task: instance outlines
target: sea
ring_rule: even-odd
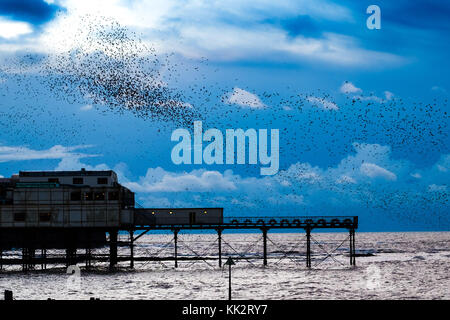
[[[93,298],[104,299],[151,299],[177,300],[182,299],[228,299],[229,274],[231,272],[232,299],[450,299],[450,232],[396,232],[390,233],[376,232],[356,232],[356,266],[350,266],[348,233],[312,233],[312,268],[306,268],[306,242],[304,233],[269,233],[267,243],[267,267],[262,264],[263,243],[261,234],[253,233],[244,234],[224,233],[222,241],[222,258],[224,263],[230,256],[235,264],[219,266],[217,258],[218,250],[217,235],[211,233],[189,234],[179,234],[177,250],[179,259],[177,269],[173,260],[174,249],[173,234],[145,234],[135,242],[134,256],[138,257],[132,270],[129,261],[119,262],[115,271],[109,271],[107,262],[94,262],[90,270],[86,270],[84,262],[68,268],[64,265],[49,266],[43,271],[40,265],[27,272],[21,271],[20,266],[2,266],[0,273],[0,290],[13,290],[15,300],[69,299],[86,300]],[[119,256],[125,257],[130,254],[129,246],[119,246]],[[108,248],[99,248],[91,252],[98,256],[108,255]],[[169,260],[155,261],[140,261],[139,257],[161,257]],[[13,257],[21,252],[11,251],[2,253],[4,258]],[[65,254],[60,250],[48,250],[48,256]],[[207,259],[191,260],[192,257],[202,257]],[[121,241],[126,241],[127,235],[121,235]]]

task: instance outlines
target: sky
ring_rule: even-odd
[[[111,169],[116,171],[121,182],[136,193],[136,200],[145,207],[224,207],[226,216],[358,215],[362,231],[406,231],[449,230],[450,214],[449,198],[450,164],[448,101],[450,87],[449,70],[450,3],[443,1],[331,1],[327,0],[287,1],[203,1],[35,0],[1,0],[0,8],[0,176],[8,177],[20,170],[48,170]],[[204,130],[215,127],[225,135],[226,129],[279,129],[279,171],[274,175],[260,175],[261,164],[174,164],[171,158],[173,131],[180,127],[192,132],[194,120],[202,121]],[[380,7],[381,29],[368,29],[366,8],[374,4]],[[156,97],[161,106],[151,107]]]

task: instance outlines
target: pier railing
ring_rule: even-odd
[[[194,224],[151,224],[151,222],[146,223],[144,219],[139,219],[140,223],[135,224],[136,229],[154,228],[157,229],[170,229],[174,228],[185,229],[215,229],[219,228],[224,229],[270,229],[275,228],[279,229],[288,228],[300,228],[304,229],[331,228],[358,229],[358,216],[279,216],[277,217],[224,217],[223,223],[217,224]]]

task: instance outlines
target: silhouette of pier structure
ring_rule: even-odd
[[[355,232],[358,227],[358,217],[354,216],[223,217],[223,208],[144,208],[135,202],[134,193],[118,182],[117,175],[112,171],[87,171],[83,169],[79,171],[56,171],[22,172],[9,178],[0,178],[0,271],[10,266],[22,266],[23,271],[38,269],[46,270],[47,266],[84,264],[86,269],[91,269],[98,263],[106,264],[112,270],[129,261],[128,267],[135,268],[135,262],[166,261],[173,261],[176,268],[181,261],[204,261],[217,260],[218,266],[222,266],[224,243],[235,251],[224,239],[224,232],[262,232],[262,253],[257,257],[235,252],[233,259],[250,261],[261,258],[263,266],[267,266],[270,257],[268,253],[269,246],[277,246],[268,236],[269,231],[272,233],[289,231],[296,234],[304,234],[306,249],[301,255],[306,262],[306,268],[312,268],[312,243],[321,250],[325,248],[312,237],[312,232],[319,230],[343,230],[348,232],[348,237],[331,252],[326,252],[325,259],[329,257],[348,240],[348,253],[350,265],[356,265]],[[217,237],[211,244],[214,254],[203,255],[189,246],[190,254],[179,254],[180,232],[205,232],[215,232]],[[144,236],[156,230],[156,238],[162,232],[170,232],[173,236],[166,248],[174,249],[169,255],[166,250],[152,254],[135,254],[135,250]],[[124,247],[129,249],[127,254],[122,253]],[[283,257],[287,257],[289,252],[281,252]],[[123,235],[127,236],[127,240],[122,240]],[[109,248],[108,252],[98,252]]]
[[[5,270],[5,266],[21,265],[23,271],[39,269],[44,270],[50,265],[68,265],[81,264],[87,270],[91,269],[95,263],[106,263],[112,271],[121,263],[128,262],[128,267],[134,269],[136,262],[149,262],[153,261],[166,262],[172,261],[176,269],[180,262],[204,261],[211,265],[211,261],[215,259],[218,266],[222,267],[224,259],[223,251],[224,241],[223,236],[225,232],[231,230],[235,232],[252,230],[260,232],[262,236],[262,251],[260,256],[247,256],[236,251],[232,259],[252,261],[256,259],[262,260],[262,265],[267,267],[269,258],[268,247],[278,245],[268,238],[269,231],[275,233],[282,231],[287,231],[300,234],[299,241],[304,241],[306,249],[302,254],[304,258],[306,268],[312,268],[312,258],[313,252],[311,248],[314,243],[313,231],[320,230],[333,230],[340,229],[349,233],[346,239],[333,249],[333,253],[348,242],[348,259],[350,267],[356,265],[355,232],[358,226],[358,217],[354,216],[298,217],[226,217],[221,224],[166,224],[156,225],[138,224],[126,229],[114,228],[89,230],[96,233],[103,232],[108,235],[104,246],[100,248],[101,253],[95,254],[94,244],[90,245],[89,241],[84,241],[85,249],[69,245],[70,241],[66,242],[68,248],[62,248],[65,253],[57,255],[49,253],[50,249],[46,249],[44,245],[40,245],[39,241],[31,242],[24,246],[21,257],[10,258],[0,255],[0,270]],[[184,231],[192,232],[203,231],[213,231],[217,235],[215,242],[210,246],[216,246],[215,255],[203,256],[193,248],[189,248],[191,255],[179,255],[179,234]],[[170,245],[164,245],[171,250],[160,250],[154,254],[135,256],[135,247],[144,236],[156,231],[152,236],[160,238],[162,230],[171,233]],[[119,254],[119,248],[128,247],[128,254]],[[326,254],[322,259],[331,258],[331,252],[322,252]],[[288,253],[280,250],[283,255],[279,259],[288,258]],[[70,237],[71,232],[76,233],[76,231],[70,229],[66,231]],[[319,242],[315,242],[319,250],[323,249]],[[119,235],[126,238],[126,240],[119,240]],[[33,237],[29,236],[28,240],[33,241]],[[88,238],[89,238],[89,231],[85,231]],[[228,248],[234,249],[227,243]],[[32,230],[27,230],[32,234]],[[105,249],[110,251],[105,253]]]

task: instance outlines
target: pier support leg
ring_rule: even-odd
[[[268,231],[265,227],[263,230],[262,228],[263,238],[263,265],[266,266],[267,266],[267,231]]]
[[[353,263],[353,238],[352,229],[349,229],[349,252],[350,264],[352,267]]]
[[[72,247],[66,249],[66,265],[67,267],[71,265],[75,265],[76,263],[76,257],[77,249]]]
[[[177,248],[177,244],[178,236],[179,229],[175,229],[173,230],[174,236],[174,252],[175,264],[175,268],[179,267],[178,266]]]
[[[90,270],[91,268],[91,250],[90,248],[86,248],[86,262],[85,260],[86,266],[86,270]]]
[[[222,236],[222,229],[217,229],[218,239],[218,250],[219,268],[222,267],[222,252],[221,248]]]
[[[353,234],[352,239],[353,245],[352,243],[353,254],[352,252],[353,262],[353,266],[356,266],[356,256],[355,239],[355,231],[356,230],[352,229],[352,234]]]
[[[44,248],[45,249],[41,249],[41,268],[42,270],[46,270],[47,258],[47,250]]]
[[[311,230],[310,228],[306,228],[306,239],[307,243],[306,260],[306,264],[307,268],[311,268]]]
[[[22,248],[22,269],[23,271],[27,271],[31,269],[33,269],[34,260],[35,256],[35,249],[33,248],[28,248]]]
[[[90,270],[91,268],[91,249],[92,245],[91,241],[92,239],[91,232],[89,231],[87,232],[86,247],[86,255],[85,264],[86,270]]]
[[[109,231],[110,237],[110,270],[114,269],[114,268],[117,264],[117,245],[118,231],[116,230],[111,230]]]
[[[132,230],[129,231],[130,243],[130,268],[134,268],[134,231]]]
[[[27,271],[28,269],[28,248],[22,248],[22,269],[23,271]]]

